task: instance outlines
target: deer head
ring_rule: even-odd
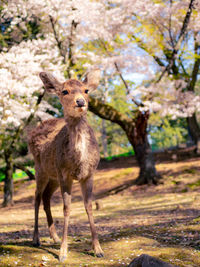
[[[64,111],[64,118],[71,117],[80,117],[86,114],[88,107],[88,101],[89,99],[88,94],[92,91],[96,89],[99,83],[100,77],[100,70],[96,69],[86,74],[86,76],[83,82],[74,79],[70,79],[63,83],[60,82],[52,75],[50,73],[42,72],[39,75],[44,85],[46,91],[49,93],[57,94],[63,107]]]

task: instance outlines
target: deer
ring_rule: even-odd
[[[30,151],[33,154],[35,166],[36,187],[35,196],[35,219],[33,241],[33,246],[40,246],[38,227],[39,208],[42,199],[47,221],[50,235],[56,244],[60,241],[55,228],[51,211],[50,202],[53,193],[60,187],[63,203],[64,222],[62,238],[59,255],[59,261],[62,262],[67,258],[68,248],[68,244],[67,237],[70,212],[71,196],[73,181],[77,180],[80,184],[85,208],[89,221],[92,239],[92,247],[97,258],[105,256],[99,242],[92,211],[92,202],[93,176],[99,162],[100,156],[98,145],[95,137],[94,132],[87,122],[87,114],[89,97],[89,93],[96,89],[100,80],[100,70],[95,69],[87,73],[83,82],[75,79],[70,79],[62,83],[55,78],[52,74],[42,71],[39,75],[43,83],[46,92],[57,95],[63,107],[64,118],[55,118],[46,120],[30,132],[28,143]]]

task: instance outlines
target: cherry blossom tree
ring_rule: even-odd
[[[126,130],[130,142],[133,146],[140,166],[140,175],[137,183],[145,183],[149,181],[156,182],[156,173],[150,152],[147,137],[147,123],[150,113],[159,111],[161,116],[171,115],[172,119],[179,117],[186,117],[188,121],[193,120],[193,124],[190,128],[196,135],[200,134],[197,123],[194,125],[195,112],[199,111],[199,96],[195,94],[194,90],[199,68],[199,50],[198,46],[199,32],[199,4],[195,1],[161,1],[156,4],[152,1],[135,1],[133,6],[129,1],[119,1],[124,7],[124,9],[131,19],[126,20],[127,24],[123,22],[124,33],[126,32],[133,42],[129,42],[126,51],[130,51],[130,47],[139,53],[137,55],[131,54],[134,58],[134,63],[130,64],[123,55],[121,50],[117,50],[104,43],[104,50],[111,59],[109,62],[118,73],[125,86],[128,95],[137,108],[132,126],[128,127],[128,120],[123,126],[124,116],[121,120],[117,114],[117,117],[106,115],[113,112],[109,109],[102,115],[103,106],[100,110],[94,101],[92,111],[104,118],[112,117],[113,122],[121,123],[123,128],[127,127],[130,130]],[[123,76],[124,71],[130,69],[135,72],[145,74],[145,80],[136,88],[132,88],[125,80]],[[128,32],[124,29],[129,27]],[[132,27],[130,30],[131,20],[132,22]],[[188,54],[191,55],[188,61]],[[123,35],[123,45],[125,38]],[[123,57],[124,61],[119,60]]]
[[[138,12],[139,20],[143,26],[143,35],[135,33],[133,33],[132,37],[139,48],[152,57],[155,63],[159,75],[156,81],[149,86],[139,88],[139,90],[144,91],[147,98],[146,103],[148,107],[152,106],[152,109],[161,110],[161,115],[171,114],[173,118],[186,116],[190,132],[196,144],[200,137],[200,129],[197,122],[195,112],[199,111],[199,97],[195,91],[195,87],[198,76],[200,62],[199,58],[200,48],[200,8],[199,1],[192,1],[162,1],[153,6],[155,7],[149,13],[149,6],[145,5],[142,10],[138,0],[139,9]],[[137,94],[136,90],[133,94]]]
[[[44,66],[48,66],[49,70],[53,71],[57,70],[56,76],[62,76],[61,71],[59,68],[59,57],[56,56],[56,69],[54,66],[52,54],[54,51],[55,55],[57,47],[53,48],[53,46],[50,54],[47,50],[47,40],[33,40],[35,41],[22,42],[20,45],[14,46],[7,52],[0,52],[0,77],[1,81],[0,88],[1,95],[0,104],[0,133],[1,155],[4,159],[6,164],[4,194],[4,200],[3,205],[7,205],[8,203],[12,203],[13,187],[13,181],[12,177],[13,173],[13,166],[14,162],[13,160],[14,152],[20,137],[26,127],[34,117],[38,117],[42,120],[47,119],[52,116],[45,111],[50,110],[54,108],[45,101],[41,101],[44,95],[41,83],[37,74],[42,70]],[[41,49],[43,46],[43,53],[41,53]]]

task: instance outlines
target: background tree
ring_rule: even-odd
[[[3,205],[5,206],[10,203],[12,204],[13,188],[13,182],[12,175],[13,177],[14,158],[16,155],[16,151],[19,150],[19,140],[23,135],[25,128],[35,116],[40,118],[43,120],[52,116],[45,111],[50,110],[57,111],[44,100],[41,102],[43,95],[43,90],[38,76],[38,72],[42,71],[45,62],[49,66],[53,65],[52,56],[45,52],[45,48],[42,55],[40,50],[41,45],[46,46],[46,41],[39,40],[39,44],[35,39],[35,42],[21,42],[20,45],[13,45],[9,50],[9,52],[1,52],[0,57],[0,77],[1,81],[0,88],[1,92],[0,107],[0,141],[1,149],[0,156],[3,157],[6,166],[5,173],[4,200]]]
[[[170,79],[166,79],[166,83],[161,84],[162,88],[167,82],[180,79],[186,83],[179,88],[178,87],[179,96],[176,92],[176,100],[175,98],[171,100],[173,107],[171,111],[173,117],[186,117],[190,133],[195,143],[199,141],[200,129],[196,117],[196,112],[199,108],[199,98],[195,96],[195,87],[198,77],[199,68],[200,62],[199,58],[200,48],[199,43],[200,39],[199,16],[199,1],[161,1],[155,5],[153,12],[148,12],[149,5],[144,7],[144,14],[143,18],[139,17],[139,21],[143,27],[143,34],[134,33],[132,37],[140,48],[153,58],[161,73],[158,79],[159,82],[166,74]],[[162,102],[162,109],[165,109],[164,113],[172,107],[169,103],[170,98],[167,98],[164,107]],[[153,87],[149,92],[151,99],[154,90]],[[157,101],[160,105],[160,100],[158,97]],[[183,20],[183,14],[185,15]],[[171,93],[173,95],[173,89]],[[186,94],[180,94],[184,92]],[[195,101],[191,101],[192,98]]]

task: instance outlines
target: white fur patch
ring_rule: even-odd
[[[85,161],[84,160],[87,156],[88,152],[87,147],[87,135],[85,133],[81,133],[81,135],[79,135],[79,139],[77,141],[75,145],[75,149],[78,153],[79,151],[81,155],[81,161]]]

